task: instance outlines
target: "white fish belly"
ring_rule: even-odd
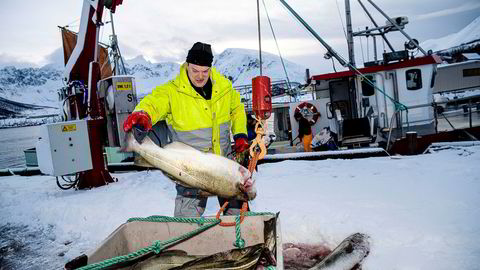
[[[201,189],[213,194],[225,197],[233,197],[241,193],[237,187],[237,183],[242,179],[239,169],[239,164],[225,158],[211,154],[206,154],[194,149],[173,149],[147,146],[143,143],[137,152],[145,159],[153,165],[172,176],[179,183],[187,186]]]

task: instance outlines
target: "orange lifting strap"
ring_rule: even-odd
[[[258,161],[263,158],[266,154],[266,147],[263,138],[265,134],[264,127],[264,120],[260,120],[256,118],[257,122],[255,127],[257,135],[249,149],[250,156],[252,157],[249,162],[248,169],[252,175]],[[248,210],[248,202],[244,201],[240,213],[240,223],[242,223],[245,217],[245,214]],[[228,201],[223,204],[223,205],[217,213],[216,215],[216,219],[220,219],[220,214],[224,212],[228,204]],[[228,226],[234,226],[237,224],[234,222],[222,222],[218,225],[227,227]],[[261,150],[257,152],[256,147],[258,145]]]
[[[242,223],[245,217],[245,213],[247,212],[248,208],[248,202],[244,202],[241,209],[240,214],[240,224]],[[226,208],[228,204],[228,201],[226,201],[217,213],[216,215],[216,219],[218,220],[220,219],[220,215]],[[225,222],[221,221],[218,225],[226,227],[231,226],[235,226],[236,224],[236,222]]]

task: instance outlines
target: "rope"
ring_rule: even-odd
[[[228,201],[226,201],[217,213],[216,215],[216,219],[221,221],[219,225],[224,227],[235,226],[236,224],[236,222],[224,222],[220,220],[220,213],[224,212],[228,204]],[[248,206],[248,202],[243,202],[242,207],[240,213],[240,223],[242,223],[244,219],[245,215],[245,213],[247,213]]]
[[[217,218],[206,219],[202,217],[198,218],[180,218],[164,216],[153,216],[142,218],[137,217],[128,219],[127,222],[137,221],[150,222],[171,222],[192,223],[203,224],[207,222],[211,222],[210,224],[202,226],[201,227],[183,235],[164,241],[155,241],[149,246],[128,254],[119,256],[96,263],[84,266],[78,269],[83,270],[102,269],[142,256],[151,252],[157,254],[181,241],[192,237],[221,223],[217,213]],[[236,240],[233,245],[238,248],[245,248],[245,241],[241,237],[241,233],[240,226],[245,216],[275,215],[274,213],[268,212],[246,212],[246,201],[242,207],[241,215],[236,217],[234,224],[236,227]],[[221,210],[225,208],[228,202],[222,206]],[[275,269],[274,267],[269,269]]]
[[[245,241],[242,237],[241,239],[241,234],[240,223],[243,222],[239,219],[241,219],[238,215],[235,219],[235,230],[236,240],[233,245],[238,248],[244,248],[245,246]]]
[[[137,221],[148,222],[168,222],[189,223],[196,223],[200,225],[203,225],[204,223],[215,222],[219,219],[206,219],[202,217],[198,218],[181,218],[177,217],[159,216],[154,216],[156,215],[144,218],[142,218],[136,217],[128,219],[127,222]]]
[[[97,269],[101,269],[142,256],[148,253],[153,252],[158,255],[162,250],[174,245],[178,242],[192,237],[210,228],[215,226],[221,222],[221,220],[214,219],[196,218],[174,218],[162,216],[153,216],[146,218],[131,218],[126,222],[137,221],[164,222],[173,222],[196,223],[212,222],[212,223],[200,227],[188,233],[182,235],[162,242],[162,241],[157,240],[150,246],[143,248],[131,253],[124,255],[119,256],[96,263],[84,266],[78,269],[84,270]]]
[[[343,18],[341,14],[338,2],[338,0],[335,0],[338,13],[338,15],[339,15],[342,26],[342,27],[344,34],[346,40],[348,40],[347,35],[344,24],[343,23]]]
[[[249,163],[248,167],[248,171],[249,170],[252,175],[255,168],[259,158],[260,153],[256,151],[255,151],[253,156]]]
[[[240,223],[242,222],[239,215],[238,217],[237,215],[235,224],[236,228],[235,232],[236,234],[236,240],[233,245],[238,248],[244,248],[245,246],[245,242],[243,238],[241,238],[241,234]],[[275,215],[275,214],[267,212],[261,213],[263,212],[254,213],[256,212],[249,212],[245,213],[245,216],[249,216],[268,215]]]
[[[247,212],[248,207],[248,203],[244,202],[239,216],[236,216],[235,221],[236,222],[223,222],[223,221],[218,224],[221,226],[227,227],[230,226],[235,226],[235,230],[236,240],[233,244],[235,247],[240,248],[244,248],[245,246],[245,241],[241,236],[241,230],[240,226],[246,216],[270,215],[274,215],[273,213],[267,212]],[[224,203],[224,204],[217,213],[216,217],[219,221],[220,213],[224,211],[228,204],[228,201]]]

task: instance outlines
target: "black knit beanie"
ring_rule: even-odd
[[[210,43],[208,44],[200,42],[196,42],[193,46],[189,51],[186,60],[189,63],[201,66],[206,66],[210,67],[212,66],[213,56]]]

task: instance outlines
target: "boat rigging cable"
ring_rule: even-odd
[[[368,84],[381,93],[385,96],[394,104],[397,111],[406,111],[408,119],[408,110],[407,106],[403,104],[391,97],[376,85],[360,71],[357,68],[347,61],[332,48],[307,24],[295,10],[288,5],[285,0],[279,0],[287,9],[288,11],[292,13],[301,24],[321,43],[333,57],[335,57],[339,63],[343,66],[347,66],[354,72],[358,75]],[[396,26],[396,23],[393,21],[390,22]]]
[[[66,28],[75,27],[79,26],[79,24],[73,25],[73,23],[77,22],[81,19],[79,18],[71,22],[64,26],[62,27]]]
[[[348,40],[347,34],[345,28],[343,21],[343,18],[341,14],[338,2],[338,0],[335,0],[336,5],[338,14],[340,19],[340,21],[342,25],[343,32],[346,40]],[[333,58],[330,57],[331,61],[332,61],[332,65],[334,72],[337,72]],[[363,55],[363,48],[362,50],[362,57]]]
[[[366,47],[367,47],[366,51],[367,57],[367,61],[370,61],[369,52],[369,38],[370,37],[366,36]]]
[[[360,41],[360,45],[362,53],[362,60],[365,64],[364,52],[363,45],[363,41],[362,36],[359,37]]]
[[[362,8],[366,14],[372,22],[376,28],[380,28],[379,27],[379,26],[368,11],[364,5],[361,1],[362,0],[358,0],[359,3]],[[379,29],[378,29],[379,33],[380,33],[382,38],[387,44],[392,52],[394,52],[395,51],[393,47],[388,40],[383,32]]]
[[[262,76],[262,58],[261,41],[261,37],[260,20],[259,2],[259,0],[257,0],[257,22],[258,32],[259,50],[259,57],[260,65],[259,63],[260,71],[260,76]]]
[[[292,91],[291,86],[287,71],[284,63],[276,37],[271,21],[266,7],[265,2],[264,0],[262,0],[262,1],[270,27],[272,32],[279,55],[287,81],[287,85],[289,90]]]
[[[336,5],[339,17],[340,17],[340,21],[342,25],[342,27],[344,34],[345,38],[348,39],[347,36],[347,35],[344,24],[343,23],[343,17],[341,15],[340,9],[339,7],[338,0],[335,0]]]
[[[110,56],[112,57],[114,64],[114,71],[115,75],[125,75],[127,74],[124,62],[118,44],[118,40],[115,32],[113,16],[113,13],[110,9],[110,22],[112,30],[112,35],[110,36],[111,46],[112,50],[111,48]]]

